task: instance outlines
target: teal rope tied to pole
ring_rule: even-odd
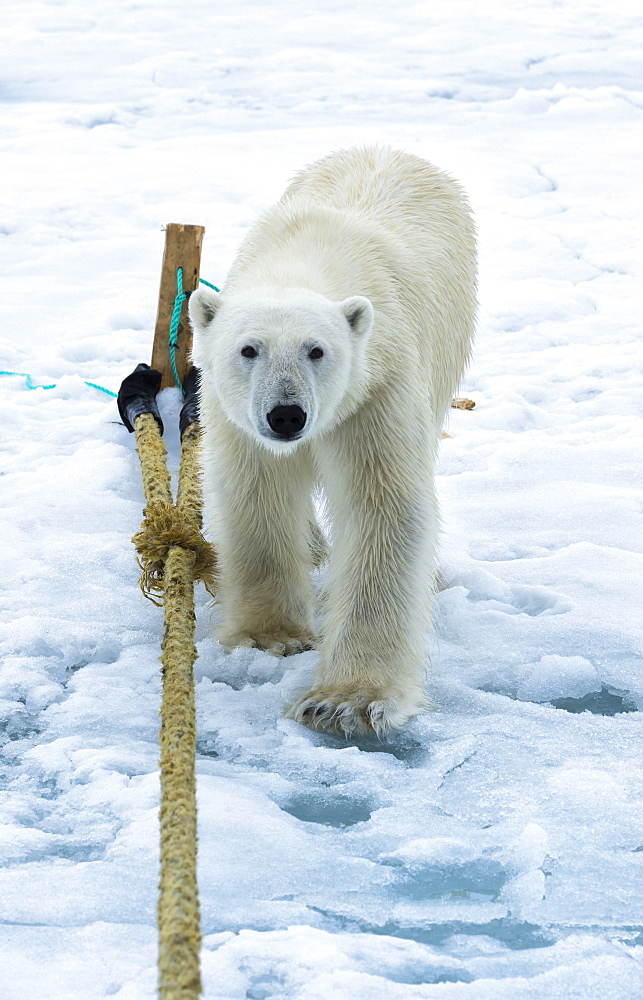
[[[183,291],[183,270],[180,266],[177,270],[177,294],[175,298],[171,321],[168,341],[169,345],[170,360],[175,383],[183,395],[185,395],[185,390],[181,382],[176,365],[175,354],[178,343],[178,332],[180,319],[183,303],[187,298],[187,294]],[[218,287],[204,279],[200,278],[199,281],[218,292],[221,290]]]
[[[183,290],[183,270],[181,266],[177,270],[177,295],[176,295],[171,319],[169,335],[169,346],[170,360],[175,383],[183,395],[185,395],[185,390],[181,382],[176,365],[175,354],[177,344],[178,330],[182,306],[187,297]]]

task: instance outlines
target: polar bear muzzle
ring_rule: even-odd
[[[292,440],[299,436],[306,423],[307,415],[301,407],[297,405],[278,405],[268,413],[266,418],[269,426],[274,433],[279,439],[288,440]]]

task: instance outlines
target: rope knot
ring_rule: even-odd
[[[140,530],[133,536],[132,541],[139,555],[138,561],[142,571],[139,584],[144,595],[157,606],[162,606],[162,600],[156,601],[154,595],[162,598],[165,588],[164,575],[165,565],[170,549],[178,547],[193,553],[194,561],[193,576],[195,581],[201,580],[213,597],[215,592],[215,578],[216,558],[213,546],[205,540],[200,530],[200,520],[197,512],[181,510],[174,505],[158,500],[149,502],[144,510],[144,520]]]

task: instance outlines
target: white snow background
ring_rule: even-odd
[[[155,995],[160,611],[141,596],[131,537],[142,520],[143,493],[133,437],[120,425],[114,401],[83,380],[117,390],[123,377],[150,356],[165,222],[206,225],[202,275],[220,286],[246,229],[299,167],[336,148],[379,140],[424,156],[459,177],[469,193],[479,225],[481,311],[475,357],[461,389],[478,404],[473,412],[453,412],[438,467],[444,531],[431,686],[437,706],[385,742],[345,743],[280,718],[281,706],[315,669],[315,652],[282,661],[255,650],[225,655],[213,638],[207,597],[199,587],[197,686],[199,729],[198,783],[204,995],[209,1000],[534,1000],[578,998],[633,1000],[643,995],[643,885],[641,583],[643,577],[641,275],[642,19],[632,0],[518,0],[406,2],[209,2],[6,0],[1,9],[2,366],[58,388],[30,391],[21,377],[1,377],[3,590],[0,718],[5,736],[0,837],[0,997],[4,1000],[148,1000]],[[177,390],[161,395],[172,465],[178,464]]]

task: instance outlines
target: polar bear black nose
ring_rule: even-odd
[[[267,420],[270,427],[275,434],[284,439],[289,439],[294,437],[299,434],[305,425],[307,417],[306,413],[298,405],[279,405],[267,414]]]

